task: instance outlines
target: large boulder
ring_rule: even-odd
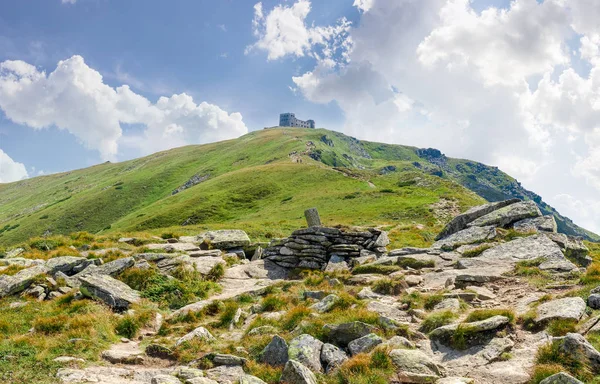
[[[558,245],[543,235],[534,235],[531,236],[519,238],[483,251],[479,256],[471,258],[462,258],[457,263],[458,269],[477,268],[485,268],[494,267],[499,271],[506,272],[511,271],[518,262],[523,261],[542,260],[538,267],[543,270],[560,271],[558,272],[570,271],[578,268],[564,256]]]
[[[564,372],[559,372],[561,373],[558,373],[548,377],[540,382],[539,384],[585,384],[568,374]]]
[[[161,272],[169,274],[174,270],[180,267],[190,271],[196,271],[203,275],[206,275],[218,264],[226,265],[226,263],[221,257],[211,257],[207,256],[203,257],[191,257],[187,255],[182,255],[174,258],[164,259],[158,262],[157,266]]]
[[[470,227],[457,232],[447,237],[437,241],[433,245],[434,248],[455,248],[456,246],[481,242],[495,238],[497,234],[495,226],[486,226],[484,227]]]
[[[60,272],[70,275],[81,271],[93,263],[93,261],[82,257],[68,256],[61,256],[49,259],[46,263],[46,267],[49,269],[49,273],[54,274]]]
[[[519,199],[511,199],[505,201],[489,203],[484,205],[473,207],[452,219],[438,235],[435,240],[443,239],[467,227],[467,224],[498,209],[502,208],[520,201]]]
[[[321,361],[326,373],[328,373],[334,369],[339,366],[348,359],[347,355],[344,351],[337,347],[331,344],[325,343],[321,350]]]
[[[324,298],[320,301],[312,305],[310,308],[320,313],[324,313],[328,312],[333,309],[336,304],[341,300],[340,297],[334,294],[330,294]]]
[[[318,372],[322,372],[321,355],[321,349],[324,343],[308,334],[303,334],[291,340],[288,350],[288,355],[290,360],[294,360],[301,363],[313,371]]]
[[[223,249],[242,248],[250,245],[250,239],[244,230],[217,230],[215,231],[209,231],[198,235],[199,241],[212,249]]]
[[[42,265],[38,265],[20,271],[11,276],[7,275],[0,275],[0,297],[3,297],[21,292],[29,287],[38,276],[46,274],[48,270],[46,266]]]
[[[579,264],[585,267],[589,266],[593,260],[588,254],[590,250],[585,245],[581,237],[575,237],[560,233],[546,233],[546,236],[556,243],[563,251],[566,256],[574,260]]]
[[[119,259],[104,264],[92,270],[92,274],[99,274],[113,276],[113,277],[118,275],[127,269],[132,267],[135,263],[135,259],[132,257],[127,257]]]
[[[330,341],[337,345],[344,347],[354,340],[367,335],[371,333],[375,330],[374,326],[358,321],[344,323],[337,325],[327,324],[323,327],[326,335]]]
[[[560,343],[559,347],[560,351],[570,356],[579,361],[583,358],[587,359],[591,369],[596,373],[600,373],[600,354],[582,335],[575,333],[568,333],[565,337],[554,342]]]
[[[545,323],[552,320],[570,320],[579,321],[585,313],[586,305],[585,301],[579,297],[567,297],[564,298],[553,300],[540,304],[537,308],[537,314],[535,320],[536,323]]]
[[[505,328],[510,322],[509,318],[498,315],[479,321],[467,323],[451,324],[437,328],[428,335],[433,340],[437,340],[444,344],[462,349],[465,349],[474,345],[478,345],[488,341],[499,331]]]
[[[553,215],[546,215],[540,217],[524,219],[517,222],[513,224],[513,227],[516,231],[524,233],[538,232],[542,232],[557,233],[557,224],[555,219]]]
[[[216,341],[214,337],[206,328],[202,327],[197,327],[197,328],[185,335],[178,339],[175,345],[176,347],[184,343],[192,340],[197,339],[207,342],[211,342]]]
[[[286,364],[283,371],[280,379],[280,383],[291,384],[318,384],[317,380],[314,374],[306,367],[302,364],[298,362],[293,360],[289,360]]]
[[[487,226],[491,225],[499,227],[505,227],[518,221],[529,218],[533,218],[542,216],[540,211],[535,202],[530,200],[531,201],[524,201],[512,204],[489,213],[469,223],[468,226]]]
[[[442,367],[438,365],[427,355],[421,351],[408,349],[394,349],[389,354],[393,364],[397,371],[397,377],[399,382],[404,383],[434,383],[439,377],[443,376],[443,371]]]
[[[368,353],[380,344],[383,343],[383,339],[377,335],[372,333],[359,338],[352,341],[348,344],[348,349],[353,356],[362,353]]]
[[[259,361],[273,366],[280,366],[285,364],[289,360],[288,353],[288,346],[285,340],[279,336],[275,335],[269,344],[264,348],[259,357]]]
[[[92,298],[100,300],[116,310],[124,310],[128,309],[130,305],[139,302],[141,299],[138,291],[132,289],[126,284],[107,275],[101,275],[92,274],[79,277],[81,284],[80,291],[85,295]]]

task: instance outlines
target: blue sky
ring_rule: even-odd
[[[317,125],[369,140],[438,148],[450,156],[467,158],[498,166],[580,224],[600,233],[600,107],[600,25],[600,1],[588,0],[566,2],[559,0],[356,0],[183,1],[33,0],[0,3],[0,183],[88,166],[107,160],[120,161],[176,146],[227,139],[277,123],[279,113],[289,111],[317,121]]]

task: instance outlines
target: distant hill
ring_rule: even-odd
[[[8,246],[45,233],[62,234],[78,231],[97,233],[122,233],[144,231],[159,234],[165,230],[192,233],[204,228],[241,227],[258,239],[282,236],[304,223],[303,212],[305,208],[317,206],[326,225],[383,225],[397,243],[416,246],[429,244],[440,229],[453,215],[473,205],[515,197],[534,200],[545,214],[554,214],[560,232],[582,236],[589,240],[600,241],[599,236],[579,227],[541,200],[540,196],[525,189],[513,178],[496,168],[472,161],[449,158],[437,150],[360,141],[337,132],[321,129],[275,128],[252,132],[237,139],[204,145],[187,146],[120,163],[104,163],[89,168],[0,185],[0,245]]]

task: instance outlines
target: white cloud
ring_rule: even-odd
[[[75,4],[77,0],[61,0],[61,3],[64,4]]]
[[[28,174],[25,166],[21,163],[15,161],[10,157],[0,148],[0,183],[5,183],[12,182],[24,179],[28,177]]]
[[[372,7],[374,3],[375,0],[354,0],[353,6],[357,7],[360,10],[364,12],[368,12]]]
[[[189,95],[183,94],[162,97],[154,104],[144,97],[134,92],[126,85],[114,88],[104,83],[100,73],[86,65],[81,56],[74,56],[66,60],[60,61],[54,71],[48,74],[23,61],[7,61],[0,63],[0,107],[9,119],[17,123],[38,129],[54,126],[66,130],[77,137],[88,148],[98,150],[104,160],[116,159],[120,142],[137,147],[144,153],[186,144],[202,143],[236,137],[248,131],[239,113],[228,113],[217,106],[203,102],[197,105]],[[121,124],[142,124],[147,127],[142,136],[124,137]]]
[[[313,69],[292,77],[295,92],[316,103],[336,103],[344,113],[343,131],[360,138],[442,149],[450,156],[468,158],[501,167],[579,223],[600,232],[597,216],[583,216],[582,211],[556,197],[566,194],[585,204],[600,205],[600,88],[600,2],[593,0],[513,0],[503,9],[490,7],[476,12],[470,0],[377,0],[376,4],[360,14],[360,23],[347,31],[352,47],[342,65],[316,60]],[[355,5],[360,9],[364,2],[356,0]]]
[[[253,49],[265,50],[268,54],[268,60],[274,60],[289,55],[299,57],[308,55],[332,64],[332,58],[337,53],[346,58],[347,52],[351,50],[352,42],[346,37],[351,25],[345,18],[341,18],[336,25],[323,27],[319,26],[308,26],[305,20],[311,9],[311,2],[307,0],[299,0],[291,6],[278,5],[265,16],[262,3],[257,3],[254,7],[253,32],[257,39],[256,43],[246,48],[246,54]],[[319,46],[318,51],[315,46]]]

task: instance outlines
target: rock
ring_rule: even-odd
[[[548,377],[540,382],[539,384],[585,384],[568,374],[564,372],[559,372],[561,373],[558,373]]]
[[[291,384],[318,384],[317,380],[314,374],[306,367],[300,363],[293,360],[289,360],[286,364],[283,371],[280,379],[280,383]]]
[[[324,313],[328,312],[333,309],[336,304],[340,301],[340,297],[334,294],[330,294],[324,298],[320,301],[310,306],[310,308],[320,313]]]
[[[321,226],[321,222],[319,214],[317,209],[315,208],[311,208],[304,211],[305,218],[307,222],[308,227],[319,227]]]
[[[172,372],[172,376],[173,375],[187,383],[191,380],[198,378],[204,378],[204,373],[201,369],[193,368],[186,366],[179,366]]]
[[[358,321],[344,323],[337,325],[327,324],[323,327],[326,335],[334,344],[344,347],[348,345],[352,341],[359,338],[374,332],[375,328],[374,326]]]
[[[30,267],[39,265],[43,265],[47,262],[45,260],[35,259],[28,259],[20,257],[14,257],[16,258],[6,259],[0,259],[0,266],[8,266],[15,265],[25,267]]]
[[[485,227],[474,226],[462,230],[440,240],[436,241],[433,245],[434,248],[452,249],[459,245],[478,243],[495,238],[497,234],[495,226],[483,226]]]
[[[507,317],[498,315],[479,321],[467,323],[451,324],[434,329],[429,335],[430,339],[439,341],[443,344],[456,347],[460,349],[465,349],[471,346],[480,344],[487,341],[498,331],[506,327],[510,321]],[[453,338],[458,332],[461,336],[460,345],[456,345],[457,341]]]
[[[181,381],[175,377],[171,375],[157,375],[152,378],[151,383],[152,384],[181,384]]]
[[[65,364],[74,363],[85,363],[85,360],[81,358],[79,358],[68,356],[61,356],[54,359],[53,358],[53,362],[61,363]]]
[[[560,343],[559,349],[566,354],[579,361],[583,358],[587,359],[592,370],[597,373],[600,372],[600,354],[582,335],[575,333],[568,333],[562,340],[554,341]]]
[[[326,373],[330,372],[337,367],[339,367],[342,363],[348,359],[347,355],[344,351],[337,347],[331,344],[325,343],[321,350],[321,361]]]
[[[437,384],[475,384],[474,380],[470,378],[460,377],[446,377],[440,379],[435,382]]]
[[[9,308],[12,309],[21,308],[27,305],[29,303],[25,302],[14,302],[9,304]]]
[[[423,278],[421,276],[417,275],[405,275],[404,278],[405,282],[409,285],[407,286],[417,286],[423,282]]]
[[[416,345],[412,342],[404,337],[400,336],[394,336],[382,344],[393,349],[415,349]]]
[[[322,371],[321,359],[320,359],[323,343],[319,340],[307,334],[303,334],[291,340],[288,350],[288,356],[290,360],[294,360],[301,363],[313,371],[318,372]]]
[[[101,355],[103,359],[113,364],[140,364],[144,361],[143,356],[137,353],[128,351],[115,350],[111,349],[112,350],[103,351]]]
[[[264,348],[259,357],[259,361],[273,366],[278,366],[283,365],[289,360],[288,353],[288,346],[285,340],[279,336],[275,335],[269,344]]]
[[[560,299],[553,300],[540,304],[537,308],[537,315],[534,321],[537,323],[545,323],[552,320],[558,319],[579,321],[584,314],[585,313],[586,305],[585,301],[579,297],[568,297]]]
[[[434,310],[444,310],[448,309],[455,310],[459,310],[460,308],[460,303],[459,299],[455,298],[448,298],[443,300],[439,303],[434,306]]]
[[[374,349],[375,347],[383,342],[383,339],[377,335],[373,333],[364,336],[359,338],[352,341],[348,344],[348,348],[350,352],[353,356],[359,353],[367,353]]]
[[[19,257],[18,256],[25,252],[25,249],[20,247],[19,248],[15,248],[7,252],[5,256],[7,259]]]
[[[519,238],[486,250],[482,252],[479,256],[471,258],[463,258],[458,261],[457,266],[460,269],[475,268],[494,268],[500,273],[512,271],[517,262],[531,260],[543,260],[538,267],[543,270],[550,270],[563,272],[573,270],[577,268],[574,264],[567,260],[558,246],[544,235],[534,235],[527,237]]]
[[[310,298],[311,299],[321,300],[326,297],[329,293],[325,291],[304,291],[303,293],[303,297],[305,300]]]
[[[390,240],[388,235],[386,231],[382,231],[380,235],[378,236],[373,245],[375,247],[385,247],[390,244]]]
[[[484,205],[473,207],[468,210],[464,213],[457,216],[452,219],[438,235],[435,240],[438,240],[447,237],[467,227],[467,224],[498,209],[502,208],[521,201],[518,199],[511,199],[505,201],[490,203]]]
[[[132,257],[127,257],[119,259],[104,264],[95,268],[92,272],[93,274],[108,275],[113,277],[118,275],[127,269],[132,267],[135,263],[135,259]]]
[[[475,294],[477,299],[484,301],[488,300],[492,300],[496,298],[496,295],[491,291],[484,287],[474,286],[468,286],[464,289],[467,291],[471,291]]]
[[[93,264],[93,261],[82,257],[66,256],[58,256],[60,257],[51,258],[46,262],[46,266],[51,274],[55,274],[57,272],[61,272],[70,275],[81,271],[89,265]]]
[[[217,381],[220,384],[233,384],[238,382],[239,378],[245,374],[241,366],[219,366],[205,371],[207,378]]]
[[[325,272],[347,271],[351,270],[350,269],[348,265],[348,264],[343,257],[335,255],[333,255],[328,262],[326,268],[325,267]]]
[[[248,333],[249,336],[260,335],[272,334],[276,334],[277,333],[277,329],[273,326],[265,325],[266,326],[261,326],[251,329]]]
[[[361,289],[357,295],[358,298],[363,300],[368,299],[377,299],[383,297],[383,295],[373,292],[371,288],[369,287],[365,287]]]
[[[168,243],[161,243],[159,244],[147,244],[145,247],[150,250],[163,250],[168,253],[177,252],[189,252],[198,251],[201,249],[197,245],[190,243],[176,243],[172,244]]]
[[[96,274],[79,277],[81,284],[80,290],[85,296],[100,300],[116,310],[124,310],[128,309],[130,305],[139,302],[141,299],[138,291],[132,289],[126,284],[107,275],[94,275]]]
[[[218,366],[222,365],[231,366],[244,366],[248,360],[246,359],[238,356],[226,354],[216,354],[213,358],[213,363]]]
[[[250,239],[244,230],[217,230],[215,231],[209,231],[198,235],[199,242],[206,244],[211,249],[229,249],[242,247],[246,247],[250,245]]]
[[[539,232],[546,232],[557,233],[557,224],[553,215],[546,215],[540,217],[532,218],[521,220],[513,224],[513,227],[516,231],[524,233]]]
[[[529,218],[534,218],[542,216],[541,212],[534,201],[528,200],[530,201],[523,201],[512,204],[489,213],[469,223],[467,226],[486,226],[491,225],[499,227],[504,227],[521,220]]]
[[[145,351],[146,355],[150,357],[158,358],[163,359],[175,359],[175,356],[172,350],[168,348],[158,344],[150,344],[146,347]]]
[[[501,357],[503,353],[510,351],[514,347],[514,343],[508,336],[503,338],[495,338],[490,341],[481,352],[481,356],[489,363],[496,361]]]
[[[195,257],[193,258],[187,255],[182,255],[174,258],[161,260],[157,263],[157,267],[164,273],[169,273],[179,267],[182,267],[190,271],[196,271],[203,275],[206,275],[218,264],[226,265],[226,262],[220,258],[207,256],[205,257]]]
[[[588,306],[592,308],[593,309],[600,309],[600,294],[591,294],[588,298]]]
[[[175,345],[176,347],[182,344],[182,343],[190,341],[194,339],[198,339],[202,340],[206,342],[212,342],[216,340],[210,332],[206,328],[202,327],[198,327],[182,337],[178,339]]]
[[[39,265],[22,270],[11,276],[5,275],[0,275],[0,298],[18,293],[28,288],[37,277],[46,273],[47,271],[47,267]]]
[[[442,367],[438,365],[427,355],[420,350],[400,349],[394,349],[389,354],[390,357],[394,366],[397,370],[397,377],[399,382],[404,383],[431,383],[443,375]]]
[[[246,375],[243,376],[239,378],[239,384],[266,384],[264,381],[254,376],[246,374]]]
[[[185,384],[221,384],[216,381],[205,377],[194,377],[196,378],[187,379],[185,382]]]

